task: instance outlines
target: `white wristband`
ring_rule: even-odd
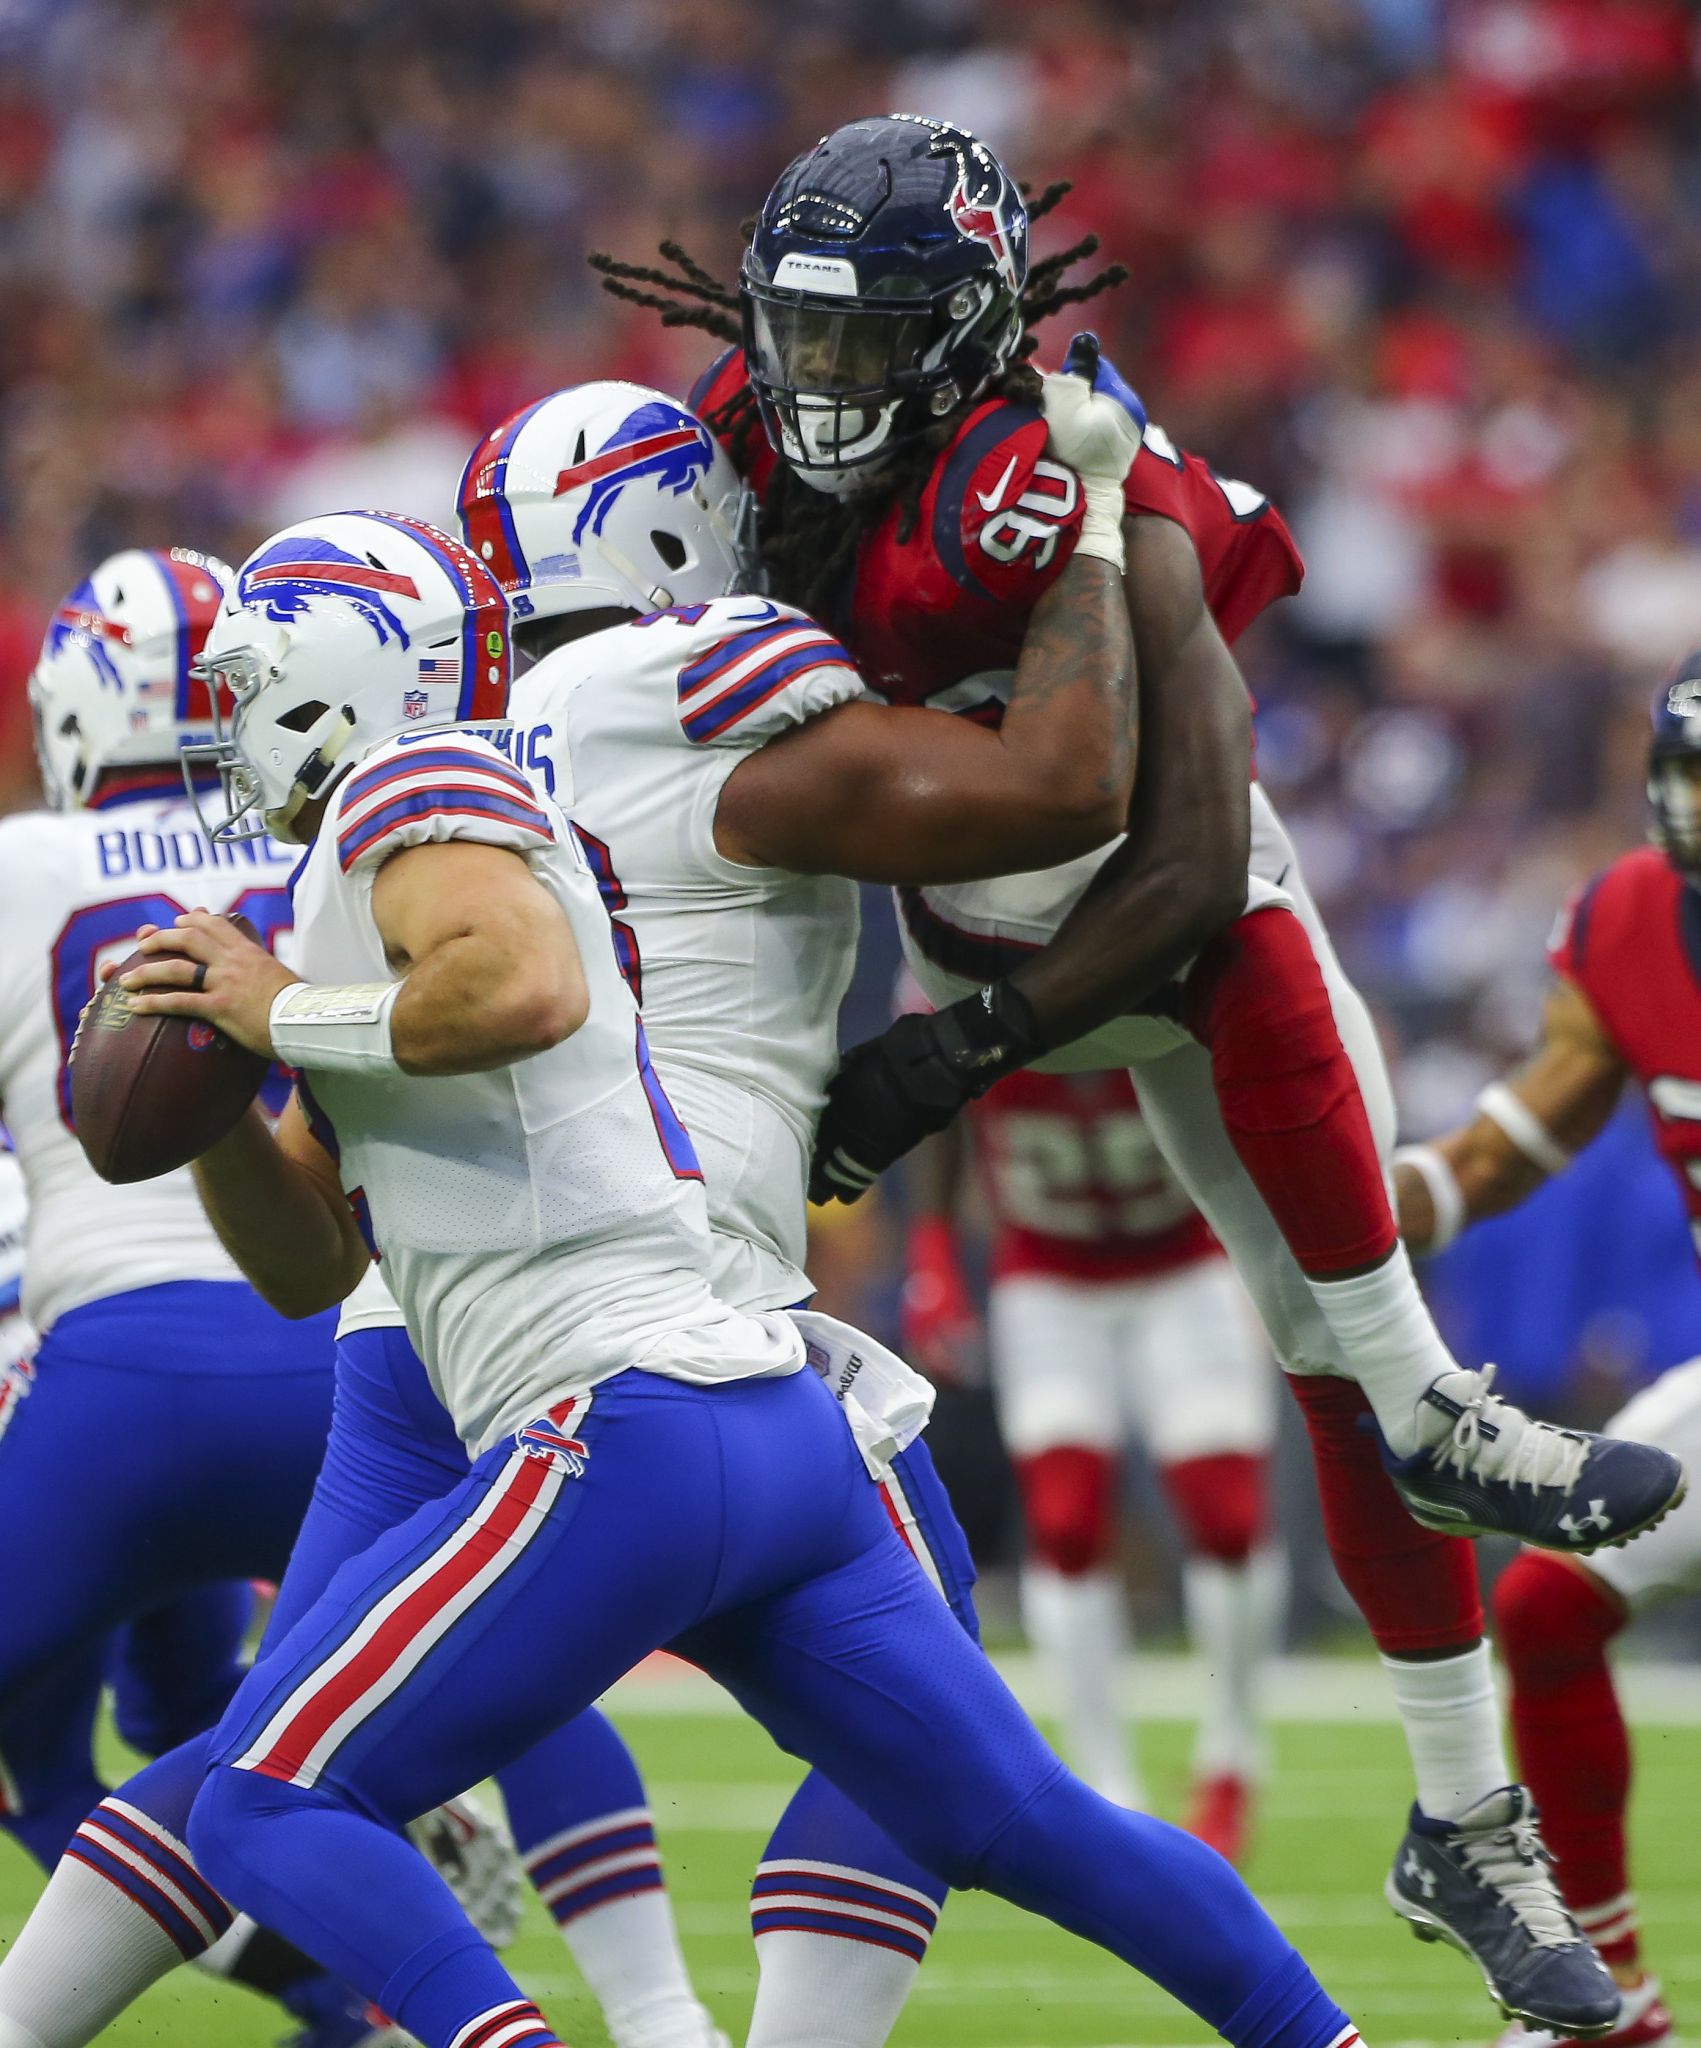
[[[1504,1082],[1496,1082],[1483,1089],[1476,1101],[1477,1111],[1494,1123],[1530,1164],[1549,1177],[1560,1173],[1570,1164],[1573,1155],[1557,1141],[1533,1111]]]
[[[1098,476],[1087,476],[1082,479],[1084,505],[1083,520],[1075,552],[1110,562],[1119,572],[1125,569],[1126,561],[1123,531],[1125,500],[1122,480]]]
[[[269,1012],[270,1035],[278,1058],[299,1068],[399,1073],[393,1051],[391,1016],[400,988],[399,982],[359,985],[324,985],[296,982],[279,991]]]
[[[1451,1165],[1435,1147],[1425,1144],[1399,1147],[1393,1154],[1393,1166],[1410,1166],[1423,1181],[1430,1198],[1433,1216],[1432,1229],[1424,1250],[1434,1253],[1444,1250],[1457,1238],[1467,1219],[1465,1197]]]

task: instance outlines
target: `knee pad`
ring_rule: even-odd
[[[1336,1569],[1380,1649],[1390,1655],[1468,1649],[1482,1636],[1483,1612],[1473,1546],[1468,1540],[1427,1531],[1410,1517],[1383,1466],[1370,1424],[1370,1403],[1356,1383],[1329,1376],[1283,1375],[1303,1412],[1312,1450],[1325,1533]]]
[[[1517,1686],[1535,1689],[1562,1682],[1600,1662],[1606,1643],[1624,1627],[1627,1617],[1621,1603],[1599,1581],[1569,1560],[1527,1549],[1519,1554],[1497,1582],[1493,1598],[1496,1637],[1504,1661]]]
[[[1207,946],[1187,980],[1184,1017],[1189,1029],[1210,1051],[1214,1084],[1226,1133],[1302,1268],[1316,1278],[1349,1271],[1384,1258],[1398,1241],[1373,1132],[1352,1064],[1341,1039],[1327,986],[1303,924],[1288,910],[1269,907],[1244,916]]]
[[[1195,1555],[1231,1565],[1244,1564],[1266,1532],[1267,1458],[1254,1453],[1221,1453],[1173,1462],[1162,1467],[1164,1485],[1181,1526],[1188,1550]]]
[[[1065,1577],[1078,1577],[1110,1562],[1115,1537],[1119,1461],[1106,1451],[1079,1446],[1060,1446],[1016,1462],[1016,1476],[1025,1516],[1030,1558]]]

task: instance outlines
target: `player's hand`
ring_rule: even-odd
[[[1063,370],[1043,377],[1042,408],[1048,425],[1048,454],[1076,470],[1085,482],[1122,484],[1139,453],[1146,425],[1146,412],[1140,399],[1112,365],[1101,356],[1096,335],[1084,331],[1073,338]]]
[[[268,1026],[271,1006],[280,990],[299,980],[228,918],[199,909],[181,915],[171,927],[142,926],[137,950],[148,956],[144,964],[119,977],[137,1013],[203,1019],[249,1050],[268,1058],[276,1057]]]
[[[953,1229],[944,1216],[926,1216],[912,1224],[907,1243],[907,1267],[900,1304],[901,1345],[906,1360],[932,1379],[951,1386],[966,1378],[970,1350],[979,1326]]]
[[[946,1128],[961,1108],[1007,1072],[1026,1063],[1044,1049],[1030,1004],[1009,981],[1000,981],[933,1014],[900,1016],[883,1034],[850,1050],[829,1086],[827,1102],[817,1130],[808,1194],[812,1202],[855,1202],[892,1165],[923,1138]]]

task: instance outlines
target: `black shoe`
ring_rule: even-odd
[[[1532,2027],[1583,2039],[1609,2033],[1620,2015],[1621,1992],[1568,1911],[1554,1883],[1529,1793],[1512,1785],[1481,1800],[1459,1822],[1432,1821],[1416,1807],[1384,1890],[1389,1903],[1423,1941],[1444,1941],[1471,1957],[1504,2015]]]
[[[1435,1423],[1438,1416],[1453,1425],[1434,1442],[1410,1457],[1397,1459],[1383,1446],[1384,1461],[1408,1511],[1426,1528],[1459,1535],[1505,1534],[1537,1547],[1579,1555],[1624,1544],[1662,1520],[1685,1496],[1687,1484],[1683,1463],[1667,1451],[1649,1445],[1565,1429],[1532,1418],[1492,1393],[1495,1368],[1487,1365],[1480,1373],[1461,1369],[1439,1376],[1422,1398],[1420,1419]]]

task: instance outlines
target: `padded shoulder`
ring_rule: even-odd
[[[1290,529],[1270,499],[1252,485],[1219,475],[1201,458],[1177,447],[1160,425],[1148,423],[1141,452],[1125,483],[1125,505],[1130,516],[1160,516],[1179,524],[1188,533],[1200,561],[1206,599],[1224,639],[1231,645],[1272,602],[1295,593],[1303,580],[1304,564]]]
[[[665,653],[679,732],[694,745],[718,744],[753,749],[784,730],[865,692],[851,653],[832,635],[799,610],[747,595],[651,615],[631,629],[667,634],[657,653]]]
[[[338,788],[333,813],[323,829],[335,833],[338,859],[343,873],[376,868],[393,853],[414,844],[460,838],[509,847],[528,855],[556,843],[557,831],[544,801],[526,776],[484,738],[463,729],[451,728],[398,737],[379,746]]]
[[[923,523],[938,563],[963,592],[1001,605],[1030,606],[1066,564],[1079,535],[1085,504],[1076,472],[1046,456],[1047,428],[1037,407],[995,398],[970,412],[936,462],[921,504]]]

